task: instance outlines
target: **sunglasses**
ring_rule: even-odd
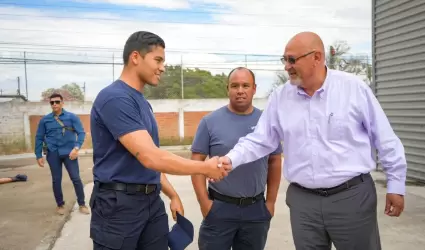
[[[56,101],[50,101],[51,106],[52,105],[56,104],[60,104],[62,102],[58,100],[54,100]]]
[[[315,52],[316,51],[312,51],[310,52],[309,52],[305,54],[298,57],[288,56],[289,57],[285,56],[284,55],[281,59],[281,61],[284,65],[287,62],[291,64],[295,64],[298,60],[311,54]]]

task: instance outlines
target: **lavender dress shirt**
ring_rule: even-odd
[[[243,164],[254,161],[269,154],[275,150],[280,142],[283,141],[284,159],[283,173],[288,182],[295,182],[307,188],[327,188],[336,186],[362,173],[367,173],[374,169],[376,165],[373,149],[377,148],[379,158],[387,177],[387,192],[404,195],[407,165],[403,146],[400,140],[395,134],[384,112],[369,86],[356,76],[344,72],[328,69],[325,81],[321,88],[310,98],[302,89],[287,83],[277,88],[271,95],[254,131],[241,139],[227,155],[231,160],[233,169]]]

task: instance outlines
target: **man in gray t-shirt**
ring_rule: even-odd
[[[281,176],[281,158],[282,148],[280,143],[276,147],[276,151],[271,155],[247,164],[243,169],[239,168],[229,173],[227,177],[216,183],[210,183],[207,191],[206,184],[206,178],[202,176],[192,176],[192,181],[201,209],[204,219],[200,228],[198,246],[200,250],[243,250],[262,250],[265,246],[271,218],[274,214],[274,207],[279,187]],[[192,146],[192,159],[202,161],[209,157],[225,155],[233,148],[240,138],[245,136],[253,131],[261,115],[261,110],[253,107],[252,102],[256,87],[254,74],[248,69],[240,67],[230,72],[227,86],[229,98],[229,104],[212,112],[201,119]],[[263,196],[267,185],[267,196]]]

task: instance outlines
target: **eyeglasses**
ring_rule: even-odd
[[[56,101],[50,101],[51,106],[52,105],[56,104],[60,104],[62,102],[58,100],[54,100]]]
[[[295,64],[298,60],[311,54],[315,52],[316,51],[313,51],[309,52],[305,54],[298,57],[288,56],[289,57],[283,56],[281,59],[281,61],[284,65],[287,61],[288,62],[291,64]]]

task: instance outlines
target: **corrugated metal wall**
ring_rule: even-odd
[[[405,148],[408,166],[408,177],[425,182],[425,0],[372,0],[373,58],[373,71],[375,92],[379,101],[388,117],[393,128],[403,143]]]

